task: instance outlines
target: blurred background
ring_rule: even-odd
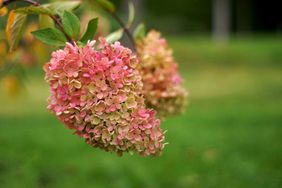
[[[138,13],[137,20],[144,20],[147,26],[161,31],[174,50],[175,58],[179,63],[181,73],[185,79],[185,87],[190,91],[189,104],[185,113],[178,117],[171,118],[162,123],[162,128],[167,131],[167,146],[162,156],[157,158],[143,158],[137,155],[125,155],[121,157],[92,148],[85,144],[83,140],[72,134],[46,109],[46,99],[49,94],[48,87],[44,80],[42,65],[49,59],[52,48],[48,48],[36,41],[26,32],[21,42],[22,50],[7,55],[3,34],[7,17],[1,17],[0,70],[1,68],[0,107],[0,187],[89,187],[100,188],[115,187],[158,188],[163,187],[188,188],[205,188],[209,187],[220,188],[282,188],[282,25],[281,2],[274,0],[192,0],[188,1],[178,0],[134,0]],[[100,34],[106,34],[118,26],[107,16],[100,24]],[[86,3],[78,11],[82,19],[98,14]],[[119,8],[119,14],[126,19],[126,1],[113,1]],[[30,24],[26,31],[31,31],[39,25]],[[30,18],[31,23],[36,19]]]

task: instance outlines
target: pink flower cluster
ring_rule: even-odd
[[[85,139],[87,143],[94,147],[100,148],[106,151],[115,152],[121,155],[124,152],[136,152],[143,156],[156,155],[160,154],[163,148],[164,135],[160,127],[160,120],[155,118],[155,111],[150,109],[146,109],[142,92],[143,85],[141,76],[139,72],[136,68],[138,64],[138,59],[132,53],[130,49],[121,46],[119,42],[112,44],[107,43],[104,39],[100,39],[100,44],[95,46],[95,41],[90,42],[84,47],[79,47],[76,45],[67,44],[64,50],[53,51],[51,61],[45,65],[46,79],[50,86],[51,95],[48,100],[49,103],[48,108],[64,123],[67,128],[74,130],[77,135]]]
[[[164,118],[168,116],[178,114],[183,111],[186,104],[187,98],[187,94],[186,90],[182,86],[182,81],[181,77],[178,72],[178,66],[173,57],[172,52],[164,38],[161,38],[161,34],[159,32],[152,30],[147,35],[144,39],[137,41],[137,51],[141,62],[138,67],[141,73],[142,78],[144,85],[143,91],[145,98],[146,104],[150,107],[156,110],[161,118]]]

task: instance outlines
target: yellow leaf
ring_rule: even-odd
[[[11,29],[15,19],[16,13],[15,14],[14,10],[12,10],[9,15],[7,22],[6,29],[6,36],[9,44],[11,44]]]
[[[4,16],[8,13],[8,9],[5,7],[1,8],[0,9],[0,16]],[[1,6],[0,5],[0,7],[1,7]]]
[[[8,20],[7,21],[6,30],[6,34],[7,40],[10,46],[10,51],[14,50],[17,46],[20,38],[22,35],[22,30],[26,20],[27,15],[19,13],[16,13],[13,9],[9,14]]]

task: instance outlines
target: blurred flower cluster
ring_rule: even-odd
[[[178,72],[178,66],[173,57],[172,52],[164,38],[162,38],[160,33],[153,30],[148,33],[146,37],[141,40],[137,40],[137,53],[140,58],[141,62],[138,68],[140,70],[142,78],[144,84],[143,93],[145,97],[146,104],[150,107],[156,110],[161,118],[164,118],[171,115],[176,115],[183,111],[186,104],[187,96],[187,92],[182,86],[182,81],[181,77]]]
[[[139,62],[135,55],[133,55],[130,49],[124,47],[118,42],[111,44],[107,43],[104,39],[100,39],[100,43],[97,46],[94,41],[90,42],[85,46],[81,47],[74,45],[68,43],[64,49],[53,52],[51,60],[44,67],[46,74],[46,79],[50,86],[51,94],[48,107],[69,129],[73,129],[77,135],[84,138],[88,144],[102,149],[106,151],[116,152],[121,155],[124,152],[136,152],[144,156],[160,154],[163,148],[164,135],[160,127],[160,120],[156,119],[154,110],[148,109],[146,107],[142,93],[143,84],[141,76],[137,68]]]

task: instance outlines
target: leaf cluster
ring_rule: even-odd
[[[6,35],[8,42],[10,46],[10,52],[16,49],[26,24],[27,16],[33,14],[41,16],[49,16],[55,23],[56,27],[49,27],[42,29],[31,32],[34,36],[34,37],[46,44],[50,45],[59,46],[64,46],[66,42],[80,42],[85,44],[89,40],[93,39],[96,32],[98,23],[98,19],[96,18],[90,20],[86,31],[81,37],[80,34],[80,20],[72,11],[78,8],[81,2],[79,1],[66,1],[62,2],[57,2],[39,5],[40,6],[28,6],[20,8],[10,11],[6,27]]]

